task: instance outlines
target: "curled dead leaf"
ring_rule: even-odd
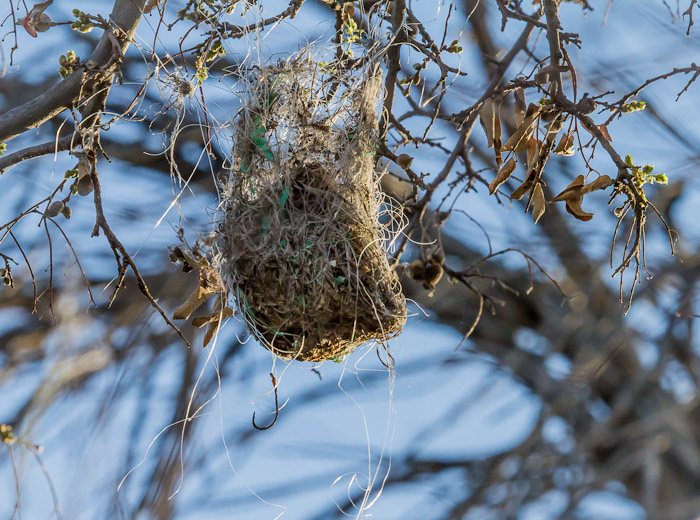
[[[566,210],[576,218],[583,221],[588,221],[592,219],[594,215],[583,210],[582,205],[584,195],[593,191],[603,189],[612,185],[613,181],[609,176],[604,175],[586,185],[584,175],[579,175],[569,186],[552,200],[552,202],[565,201],[566,205]]]
[[[209,324],[204,336],[203,341],[203,347],[205,347],[210,343],[214,336],[220,325],[220,322],[217,320]]]
[[[592,219],[595,214],[589,213],[584,211],[581,206],[583,198],[581,196],[580,198],[567,200],[566,203],[566,210],[576,218],[583,221],[588,221]]]
[[[499,171],[494,179],[489,186],[489,192],[492,196],[500,186],[506,182],[511,175],[515,169],[516,165],[514,158],[510,158]]]
[[[585,178],[583,175],[579,175],[569,184],[565,190],[564,190],[551,201],[554,202],[569,200],[582,197],[580,191],[585,182]]]
[[[217,272],[212,267],[206,267],[199,270],[199,284],[188,297],[185,302],[174,311],[173,319],[187,319],[195,311],[213,294],[221,291],[223,286],[220,278]]]
[[[82,196],[89,195],[93,190],[93,183],[92,179],[90,175],[85,175],[78,180],[77,187],[77,193]]]
[[[222,320],[230,318],[233,314],[233,310],[229,307],[225,307],[222,311],[217,310],[213,312],[206,316],[198,316],[193,318],[191,324],[196,327],[200,328],[213,322]]]
[[[563,134],[558,144],[552,153],[556,154],[569,157],[574,155],[575,151],[574,146],[574,141],[575,137],[573,133],[568,133],[564,135]]]
[[[545,212],[546,202],[542,186],[539,182],[535,187],[532,195],[533,215],[534,222],[537,223],[542,216]]]
[[[541,143],[533,137],[528,138],[527,153],[527,165],[528,171],[535,168],[535,164],[539,157],[539,152]]]
[[[78,171],[77,191],[79,195],[84,196],[89,195],[93,190],[93,185],[91,173],[92,167],[89,159],[86,154],[82,153],[78,154],[79,159],[74,168]]]
[[[604,189],[612,185],[614,181],[607,175],[602,175],[590,183],[584,185],[581,189],[581,193],[584,194],[599,190]]]
[[[552,134],[556,135],[562,130],[564,121],[561,116],[556,118],[551,118],[545,126],[546,134]],[[556,115],[556,113],[551,111],[546,114],[552,114]],[[544,121],[544,116],[543,119]]]
[[[541,108],[537,105],[531,104],[528,108],[527,115],[523,121],[502,147],[502,151],[514,151],[518,152],[523,151],[527,148],[528,142]]]
[[[533,171],[528,177],[526,181],[521,184],[511,195],[511,200],[519,200],[529,191],[533,184],[535,179],[535,175]]]
[[[208,299],[211,294],[202,290],[198,286],[188,297],[183,304],[174,311],[173,319],[186,319]]]
[[[162,0],[148,0],[145,5],[143,9],[144,14],[147,14],[155,8]]]
[[[490,98],[485,100],[478,113],[480,123],[486,135],[487,145],[489,148],[493,147],[494,131],[496,115],[494,100]]]

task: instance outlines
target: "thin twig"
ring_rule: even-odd
[[[273,385],[275,401],[275,413],[273,421],[267,426],[263,427],[259,427],[255,422],[255,412],[253,413],[252,422],[253,427],[258,430],[265,430],[269,429],[276,424],[279,414],[279,408],[277,386],[277,381],[273,373],[270,373],[271,380]]]

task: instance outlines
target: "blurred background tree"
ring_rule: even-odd
[[[0,194],[0,265],[5,285],[0,292],[0,440],[0,515],[15,518],[319,518],[612,518],[696,518],[700,512],[700,417],[697,319],[700,234],[697,229],[699,147],[695,81],[700,69],[692,60],[699,43],[693,20],[700,6],[695,2],[461,0],[457,1],[307,1],[139,0],[48,2],[32,5],[13,0],[6,4],[2,45]],[[234,119],[241,105],[240,77],[256,64],[273,62],[313,43],[336,49],[336,62],[352,68],[360,60],[371,26],[386,49],[384,107],[377,161],[384,189],[409,222],[391,249],[412,314],[403,334],[386,345],[368,345],[338,364],[282,363],[257,345],[234,316],[205,350],[193,327],[169,319],[197,282],[168,260],[168,247],[206,235],[214,229],[220,176],[227,172]],[[275,427],[262,433],[250,423],[275,417],[275,396],[281,405]],[[438,264],[443,277],[425,281],[425,270]],[[278,381],[276,397],[269,386],[271,370]]]

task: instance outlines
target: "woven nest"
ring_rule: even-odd
[[[218,268],[223,280],[234,296],[250,330],[267,348],[282,358],[311,361],[338,360],[369,339],[384,340],[399,333],[406,319],[406,304],[396,275],[389,264],[385,246],[389,232],[378,220],[382,203],[374,169],[378,122],[377,107],[382,91],[381,73],[375,64],[370,70],[336,73],[310,59],[298,57],[282,64],[257,69],[252,74],[245,105],[236,122],[231,173],[223,191],[223,218],[220,225]]]

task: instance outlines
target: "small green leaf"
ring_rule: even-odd
[[[336,276],[334,282],[338,285],[344,282],[346,279],[344,276],[340,275]]]
[[[649,165],[647,164],[642,168],[642,172],[647,175],[652,173],[651,172],[653,171],[654,167],[653,165]]]
[[[281,208],[284,208],[286,202],[287,202],[289,195],[289,188],[287,185],[283,190],[282,194],[280,197],[280,204]]]
[[[628,154],[627,154],[624,159],[626,164],[630,166],[634,166],[633,158]]]
[[[262,148],[267,145],[267,141],[264,137],[260,137],[253,135],[251,138],[252,142],[259,148]]]

